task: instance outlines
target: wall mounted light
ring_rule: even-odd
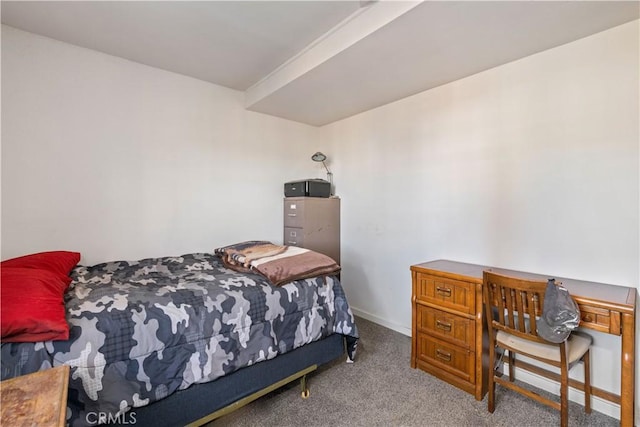
[[[316,162],[321,162],[325,168],[327,172],[327,181],[329,181],[330,185],[330,195],[333,196],[333,175],[332,173],[327,166],[325,162],[326,158],[327,159],[326,155],[321,152],[317,152],[311,156],[311,159]]]

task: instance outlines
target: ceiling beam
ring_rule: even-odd
[[[422,1],[379,1],[375,2],[364,2],[363,6],[336,26],[324,34],[268,75],[247,89],[245,93],[245,107],[250,110],[252,106],[268,97],[284,86],[302,76],[333,57],[404,14],[419,5]]]

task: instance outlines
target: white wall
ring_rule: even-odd
[[[129,259],[211,250],[218,246],[245,239],[261,238],[282,242],[282,182],[309,176],[317,166],[309,158],[317,149],[318,128],[243,110],[243,93],[3,26],[2,42],[2,259],[36,251],[59,249],[80,251],[86,264],[115,259]]]
[[[330,141],[337,195],[342,196],[342,277],[351,305],[362,315],[410,335],[411,322],[410,264],[441,258],[636,287],[639,282],[639,69],[638,20],[599,34],[439,87],[322,128],[325,138]],[[602,334],[594,334],[594,385],[615,391],[619,390],[619,339]]]

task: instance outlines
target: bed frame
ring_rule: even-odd
[[[243,406],[260,397],[300,377],[302,384],[302,398],[306,397],[310,394],[306,384],[306,375],[321,365],[328,363],[345,354],[345,337],[339,334],[333,334],[321,340],[308,344],[270,360],[247,367],[208,383],[195,384],[188,388],[174,393],[166,398],[143,407],[131,409],[135,414],[135,426],[169,427],[189,425],[194,426],[202,425]],[[131,419],[124,417],[121,426],[132,425],[125,420]]]

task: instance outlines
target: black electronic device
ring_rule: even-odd
[[[322,197],[326,198],[331,196],[331,185],[328,181],[320,179],[308,179],[306,180],[288,182],[284,184],[284,193],[285,197]]]

